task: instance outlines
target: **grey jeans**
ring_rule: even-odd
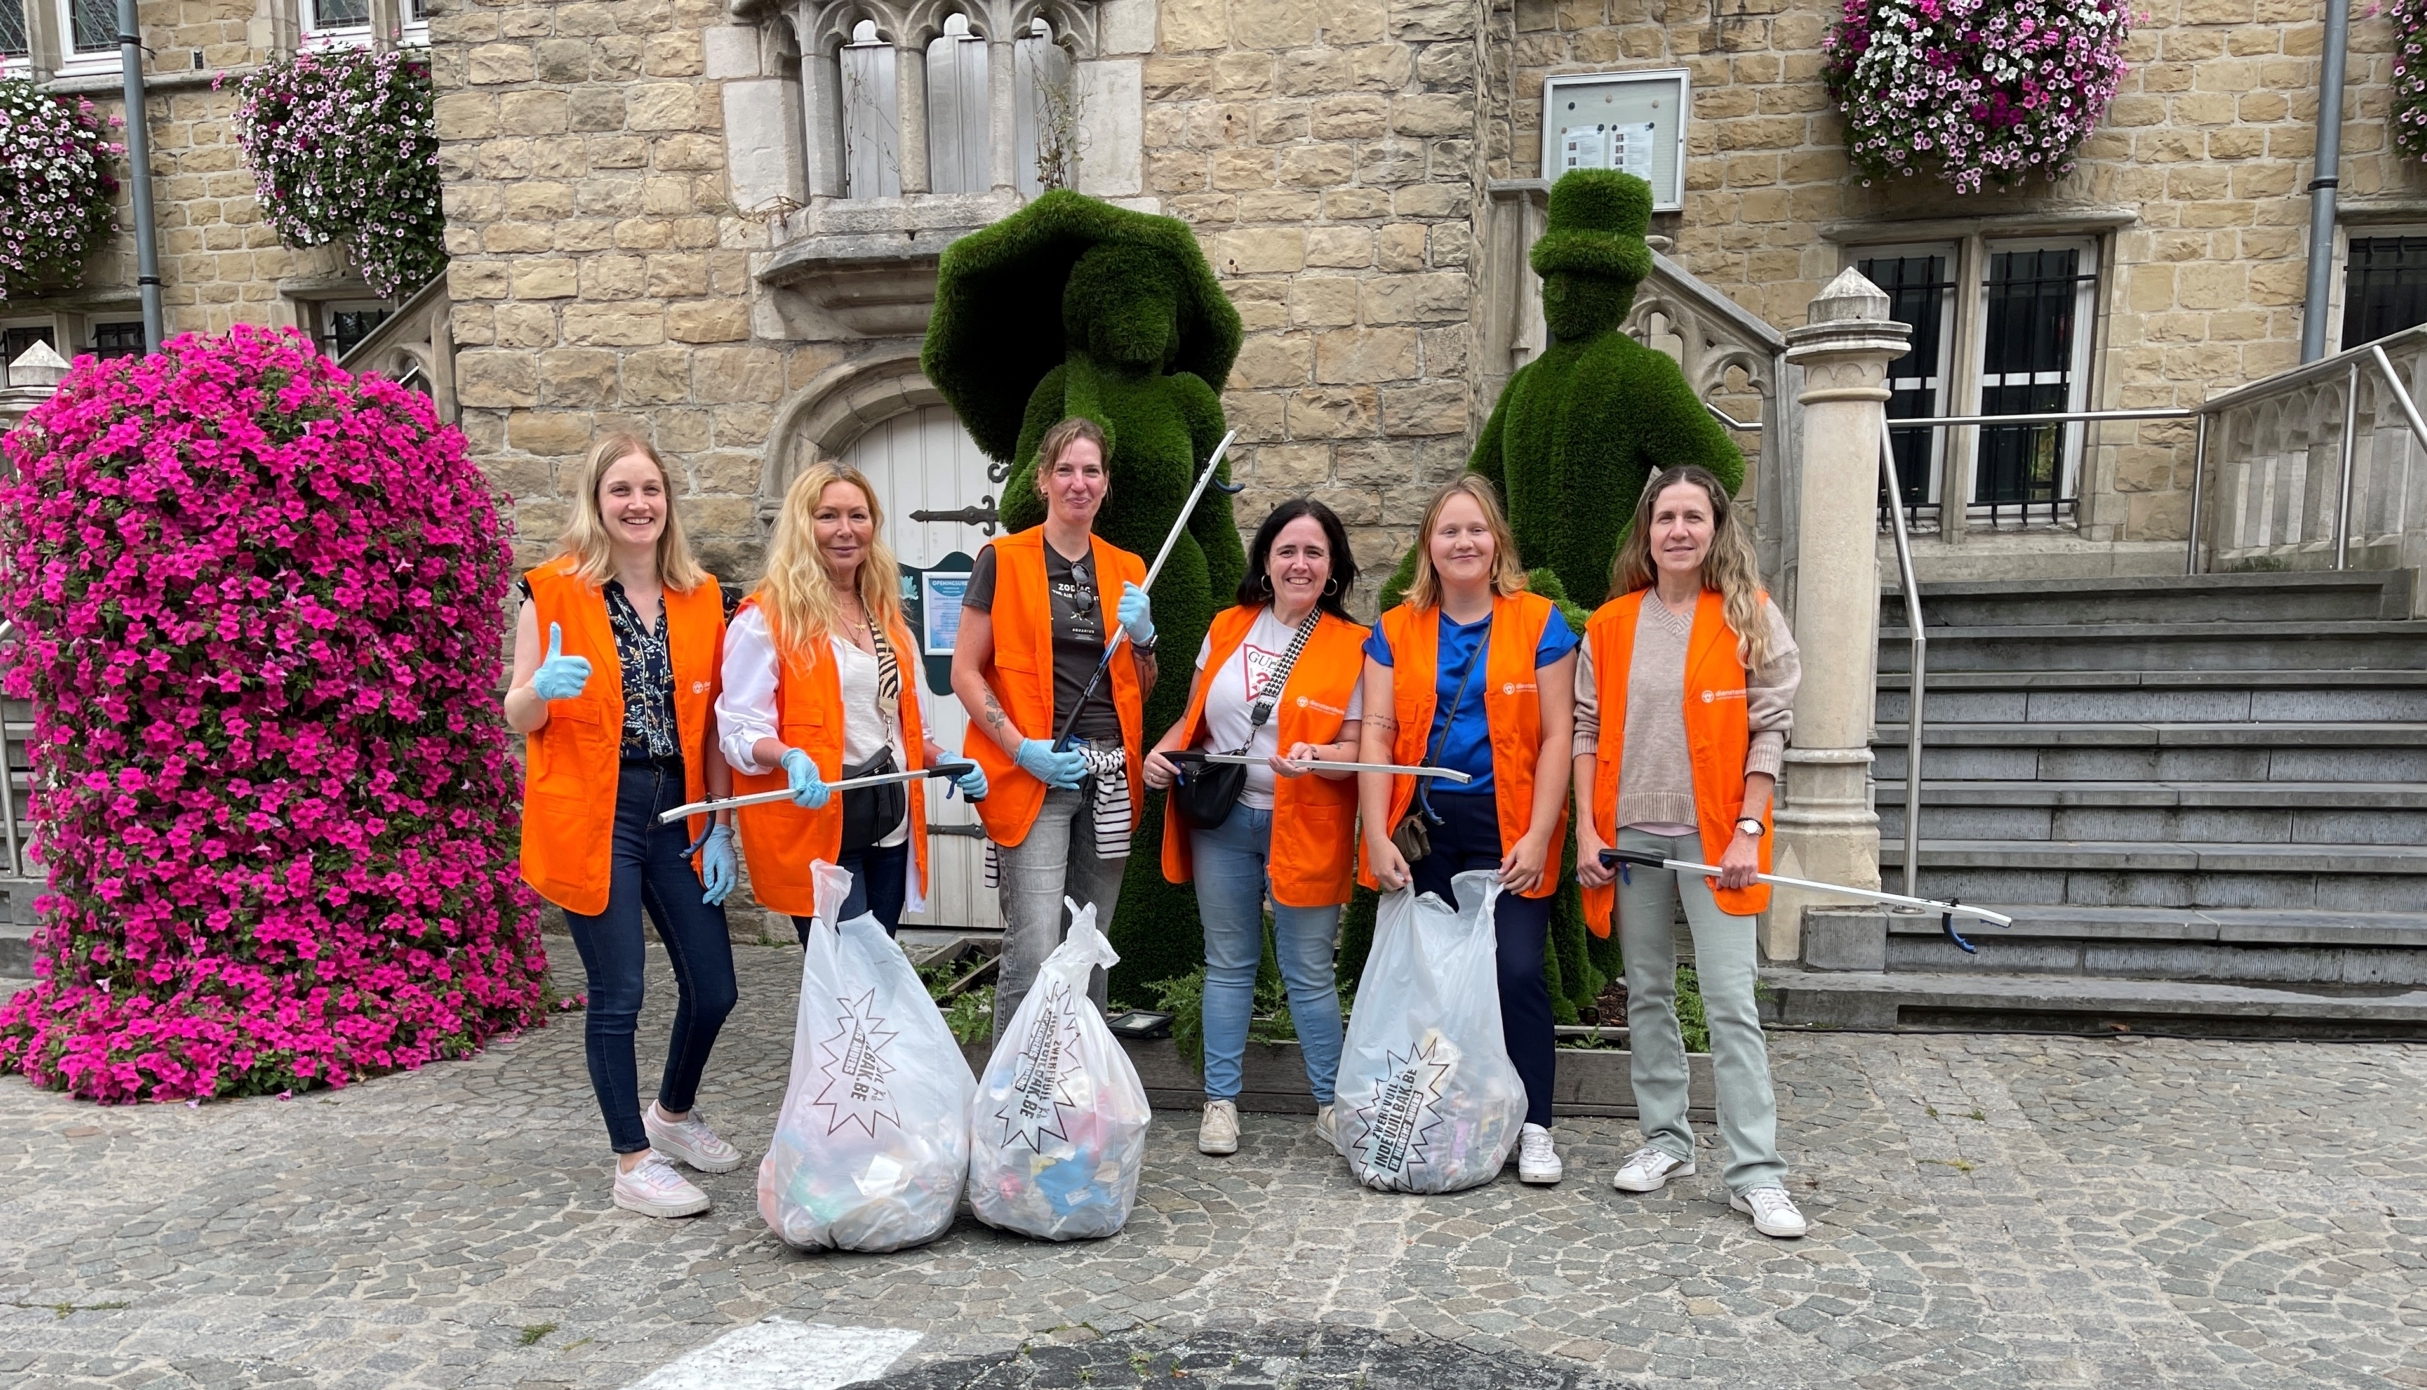
[[[1109,933],[1127,860],[1098,858],[1091,819],[1092,783],[1084,781],[1077,790],[1050,789],[1026,838],[1017,846],[997,846],[999,897],[1006,928],[992,1020],[997,1041],[1050,954],[1063,941],[1066,925],[1065,894],[1082,905],[1095,904],[1097,926]],[[1105,971],[1093,970],[1089,994],[1101,1012],[1107,1004]]]
[[[1721,911],[1704,876],[1632,865],[1619,886],[1617,908],[1626,977],[1635,1097],[1644,1144],[1691,1162],[1695,1144],[1688,1120],[1688,1063],[1675,1009],[1674,908],[1681,900],[1692,938],[1714,1063],[1720,1132],[1732,1155],[1722,1177],[1732,1193],[1782,1184],[1787,1170],[1776,1149],[1776,1105],[1755,998],[1757,958],[1756,920]],[[1634,828],[1620,828],[1617,847],[1658,853],[1664,858],[1706,862],[1698,837],[1662,837]]]

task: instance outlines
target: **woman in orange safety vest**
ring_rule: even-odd
[[[1490,481],[1468,472],[1444,486],[1427,509],[1417,540],[1415,572],[1404,603],[1384,614],[1367,643],[1361,761],[1447,767],[1470,775],[1466,785],[1370,772],[1359,774],[1366,881],[1385,890],[1430,892],[1451,903],[1455,873],[1494,870],[1504,888],[1495,908],[1499,996],[1507,1052],[1527,1087],[1528,1105],[1519,1145],[1519,1178],[1527,1183],[1556,1183],[1563,1170],[1550,1135],[1556,1046],[1544,963],[1550,910],[1558,885],[1570,760],[1575,636],[1553,602],[1528,591],[1512,535]],[[1393,842],[1392,831],[1410,814],[1424,818],[1431,851],[1411,866]]]
[[[1357,577],[1344,526],[1322,502],[1293,498],[1277,507],[1255,533],[1235,605],[1216,614],[1200,652],[1187,710],[1146,758],[1145,781],[1157,790],[1172,785],[1178,769],[1165,754],[1186,749],[1255,755],[1265,761],[1247,767],[1237,801],[1215,826],[1186,825],[1177,805],[1165,817],[1162,856],[1165,877],[1176,884],[1195,880],[1208,964],[1203,994],[1205,1107],[1197,1146],[1208,1155],[1235,1153],[1244,1049],[1263,941],[1264,902],[1270,888],[1276,948],[1322,1137],[1333,1137],[1333,1086],[1343,1040],[1333,958],[1340,913],[1353,884],[1357,790],[1353,772],[1324,770],[1322,761],[1355,761],[1359,744],[1366,628],[1351,620],[1344,605]]]
[[[1037,444],[1035,478],[1047,508],[1043,524],[990,542],[979,554],[967,584],[952,663],[952,682],[975,731],[964,745],[988,776],[991,794],[979,806],[999,887],[1005,934],[993,1020],[998,1038],[1063,934],[1064,896],[1095,908],[1099,925],[1111,923],[1145,787],[1139,775],[1144,697],[1157,680],[1155,637],[1143,560],[1092,533],[1109,485],[1106,436],[1093,421],[1073,416],[1049,428]],[[1130,639],[1081,704],[1116,624]],[[1106,1003],[1104,971],[1092,974],[1090,996],[1100,1011]],[[1055,747],[1074,706],[1078,709],[1069,746]]]
[[[931,766],[948,755],[926,735],[919,652],[903,619],[898,565],[883,537],[883,513],[873,488],[857,469],[822,460],[804,469],[787,490],[769,547],[764,576],[730,623],[717,708],[724,752],[742,794],[789,789],[793,799],[740,808],[738,818],[753,894],[764,907],[789,915],[805,946],[816,906],[810,866],[820,859],[849,871],[853,882],[836,924],[870,913],[893,935],[906,911],[924,910],[929,860],[924,782],[850,792],[831,803],[827,782]],[[985,795],[984,773],[973,769],[959,783],[974,800]]]
[[[658,813],[729,789],[712,702],[725,616],[719,585],[695,560],[682,534],[667,468],[649,444],[630,433],[602,437],[590,451],[572,516],[554,558],[525,574],[504,716],[527,738],[522,855],[524,878],[564,911],[588,981],[584,1029],[588,1069],[619,1165],[612,1196],[617,1207],[671,1218],[706,1211],[709,1197],[672,1168],[669,1159],[715,1174],[740,1166],[742,1153],[714,1133],[692,1108],[704,1065],[737,993],[723,902],[737,878],[731,828],[719,817],[660,827]],[[660,1089],[646,1112],[638,1100],[634,1034],[643,995],[645,909],[674,966],[679,998]]]
[[[1588,928],[1607,937],[1615,914],[1626,966],[1628,1017],[1643,1146],[1626,1160],[1613,1181],[1620,1191],[1649,1192],[1695,1170],[1693,1136],[1687,1120],[1687,1060],[1676,1015],[1672,918],[1681,901],[1694,942],[1695,964],[1715,1062],[1719,1120],[1732,1159],[1723,1175],[1734,1206],[1768,1237],[1799,1238],[1808,1226],[1787,1193],[1775,1140],[1776,1108],[1756,1005],[1756,914],[1768,906],[1769,888],[1754,881],[1771,863],[1770,811],[1800,673],[1795,643],[1782,616],[1763,592],[1742,520],[1720,480],[1699,466],[1664,469],[1649,482],[1615,560],[1610,599],[1590,620],[1576,676],[1578,859]],[[1614,884],[1599,852],[1612,846],[1719,867],[1717,879],[1630,864]]]

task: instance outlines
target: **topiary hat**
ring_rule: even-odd
[[[1068,356],[1063,297],[1073,267],[1084,252],[1114,243],[1158,252],[1177,282],[1167,285],[1177,299],[1179,343],[1168,369],[1194,373],[1219,393],[1240,347],[1242,325],[1187,225],[1176,219],[1131,211],[1067,190],[1051,190],[999,222],[958,239],[941,254],[935,304],[921,358],[922,371],[944,396],[981,450],[1000,461],[1013,458],[1029,398],[1040,380]]]
[[[1651,188],[1643,178],[1613,170],[1587,169],[1567,172],[1555,182],[1549,195],[1546,232],[1531,247],[1530,262],[1539,276],[1565,271],[1633,285],[1639,283],[1652,271],[1651,253],[1644,240],[1651,210]]]

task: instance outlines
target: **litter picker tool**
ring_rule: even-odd
[[[2007,915],[1952,900],[1940,901],[1783,876],[1756,873],[1756,880],[1767,884],[1836,894],[1885,905],[1937,912],[1947,938],[1968,954],[1978,949],[1955,930],[1954,919],[1961,915],[2009,928],[2014,920]],[[1600,852],[1601,864],[1624,871],[1627,865],[1640,865],[1717,877],[1722,871],[1716,866],[1681,860],[1667,859],[1654,852],[1611,848]]]
[[[962,760],[948,760],[923,769],[870,775],[825,784],[829,791],[837,793],[935,777],[957,778],[976,768],[976,763]],[[656,822],[661,825],[671,824],[688,816],[791,799],[790,790],[775,790],[734,797],[712,798],[676,807],[659,815]]]
[[[1211,454],[1140,587],[1149,592],[1189,521],[1198,502],[1210,484],[1230,495],[1242,491],[1245,485],[1219,480],[1214,476],[1236,434],[1235,428],[1224,435]],[[1118,626],[1079,698],[1067,715],[1053,746],[1056,752],[1067,750],[1078,714],[1093,696],[1105,675],[1115,654],[1126,637],[1126,629]]]
[[[1444,767],[1355,762],[1326,759],[1304,760],[1310,766],[1318,765],[1325,769],[1440,778],[1461,784],[1471,782],[1471,774]],[[1187,752],[1165,752],[1166,759],[1184,767],[1193,761],[1256,766],[1265,765],[1266,758],[1247,754]]]

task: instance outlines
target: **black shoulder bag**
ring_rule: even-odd
[[[897,782],[842,792],[843,828],[839,853],[848,854],[872,848],[899,827],[907,816],[906,786]],[[888,743],[867,761],[842,767],[843,779],[899,772],[889,735],[898,717],[901,683],[899,662],[887,637],[871,619],[869,628],[879,666],[877,711],[888,732]]]
[[[1248,769],[1242,764],[1208,762],[1202,754],[1179,752],[1164,755],[1181,769],[1171,791],[1171,802],[1194,828],[1211,831],[1225,824],[1243,790]],[[1271,718],[1296,660],[1323,615],[1317,608],[1301,623],[1279,664],[1250,710],[1250,737],[1233,754],[1243,754],[1253,745],[1256,732]]]
[[[1430,854],[1429,821],[1438,822],[1439,818],[1431,812],[1426,794],[1425,779],[1419,778],[1409,808],[1390,832],[1389,838],[1407,863],[1411,865]],[[1475,669],[1489,646],[1490,634],[1488,629],[1479,642],[1453,699],[1448,718],[1443,721],[1441,739],[1428,743],[1426,755],[1418,766],[1429,767],[1437,757],[1449,727],[1454,722]]]

